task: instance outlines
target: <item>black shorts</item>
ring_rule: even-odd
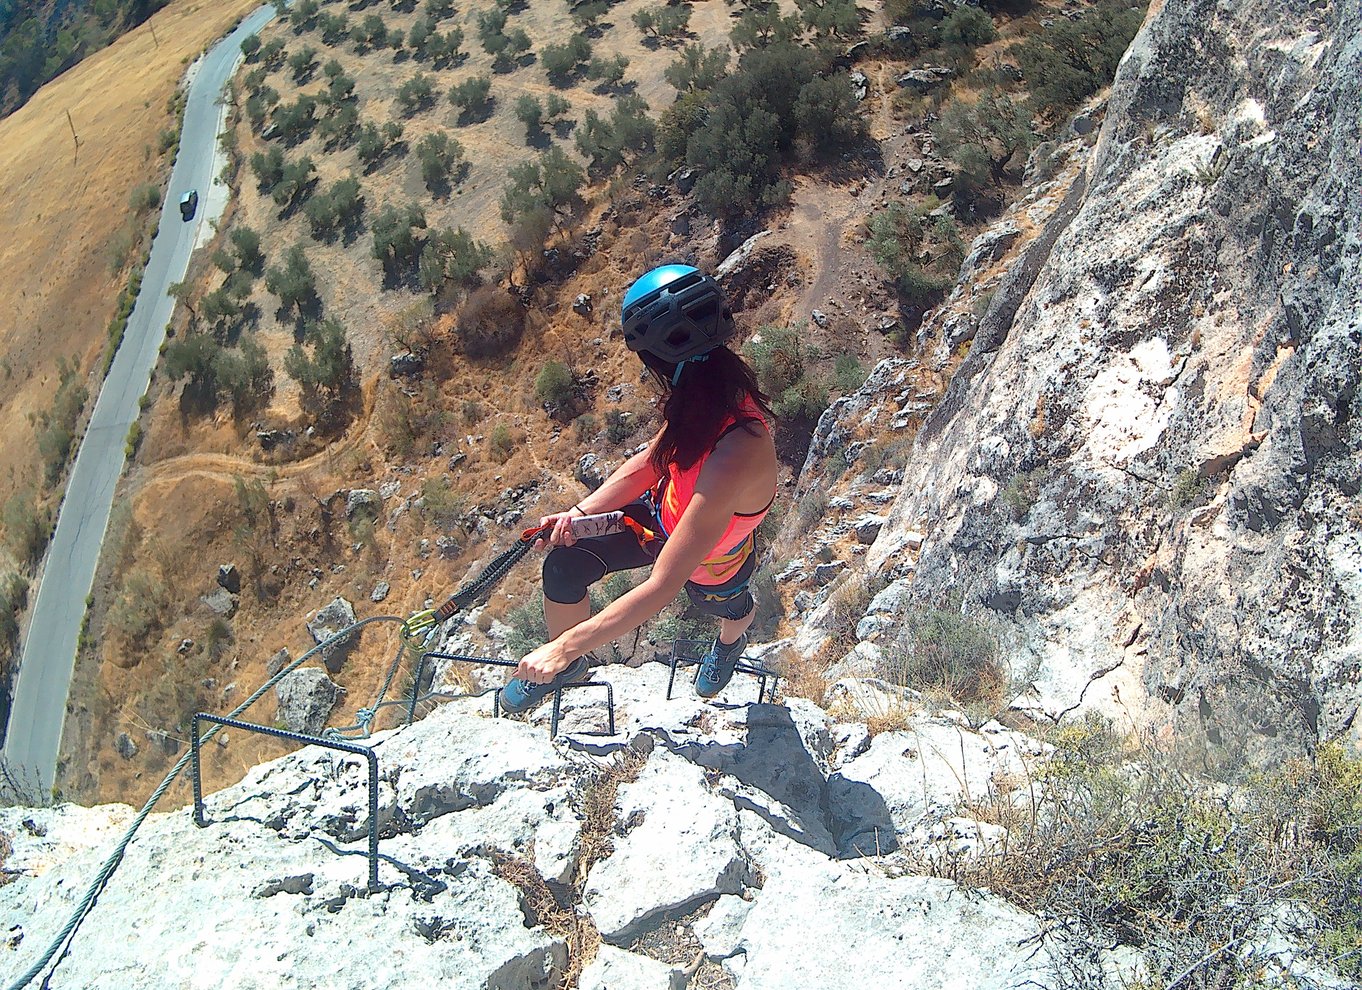
[[[653,564],[666,538],[642,545],[631,531],[580,540],[570,547],[560,546],[548,552],[543,565],[543,587],[546,598],[559,604],[574,604],[586,598],[589,587],[610,573],[642,567]],[[740,569],[730,579],[719,585],[702,585],[687,580],[685,588],[692,605],[703,613],[730,620],[742,619],[751,612],[754,604],[748,585],[756,566],[757,556],[755,545]],[[662,528],[649,504],[639,501],[624,507],[626,515],[661,536]]]

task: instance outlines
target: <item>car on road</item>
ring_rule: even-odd
[[[182,220],[187,222],[192,219],[195,215],[197,208],[199,196],[196,189],[192,189],[183,194],[179,203]]]

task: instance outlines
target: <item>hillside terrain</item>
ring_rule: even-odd
[[[1355,620],[1361,601],[1358,125],[1362,11],[1313,3],[887,3],[847,21],[845,4],[464,5],[434,0],[419,5],[300,4],[246,46],[227,149],[235,196],[189,278],[141,425],[93,603],[65,741],[64,794],[138,802],[175,766],[154,817],[120,805],[0,810],[1,912],[11,970],[34,966],[102,863],[122,864],[68,951],[48,958],[59,983],[188,986],[207,978],[326,984],[341,963],[399,985],[438,976],[467,987],[835,987],[847,982],[993,988],[1353,988],[1362,976],[1362,662]],[[767,526],[754,659],[781,676],[772,704],[744,674],[711,703],[662,666],[673,640],[713,635],[677,607],[602,657],[591,684],[518,720],[488,717],[501,670],[438,662],[414,723],[392,699],[426,683],[399,649],[397,616],[444,600],[544,511],[569,504],[646,437],[654,398],[615,333],[618,297],[639,270],[667,259],[714,269],[737,309],[746,353],[779,407],[780,498]],[[443,653],[515,657],[542,640],[533,557],[436,637]],[[291,733],[338,729],[364,750],[297,749],[234,726],[204,747],[208,824],[191,825],[186,745],[191,712],[229,710],[277,675],[246,718]],[[320,644],[355,616],[375,620],[344,646]],[[142,830],[126,854],[106,848],[128,826]],[[125,922],[127,939],[102,938],[104,918]]]
[[[161,189],[177,147],[180,83],[187,67],[204,47],[253,7],[249,2],[210,4],[174,3],[48,84],[23,107],[0,121],[0,214],[6,230],[29,235],[7,237],[0,250],[6,276],[0,286],[8,316],[0,325],[0,374],[6,385],[0,408],[0,460],[5,478],[0,549],[0,670],[4,670],[0,703],[5,709],[28,588],[35,578],[62,493],[67,465],[131,304],[130,287],[134,285],[161,203]]]
[[[1021,176],[1021,158],[1004,146],[1001,178],[974,180],[935,152],[930,108],[948,105],[954,74],[963,106],[997,77],[992,65],[1047,19],[1045,7],[982,19],[954,48],[942,49],[938,21],[911,21],[887,42],[885,14],[867,10],[848,37],[748,40],[746,57],[779,72],[812,72],[819,51],[845,52],[859,35],[881,38],[856,50],[865,98],[856,102],[843,53],[829,67],[830,99],[854,108],[855,127],[817,131],[826,148],[799,134],[793,101],[784,103],[792,136],[783,167],[756,174],[774,205],[755,214],[658,155],[685,134],[683,109],[702,92],[668,67],[728,44],[749,11],[698,3],[684,33],[661,39],[636,24],[647,5],[620,3],[586,24],[565,6],[510,7],[501,38],[523,30],[530,46],[515,60],[492,54],[480,39],[489,10],[436,4],[352,16],[326,5],[301,7],[265,30],[239,73],[230,153],[236,193],[214,243],[183,283],[183,308],[154,386],[99,582],[67,740],[67,793],[136,794],[181,742],[188,712],[225,705],[283,648],[295,656],[311,641],[302,621],[338,596],[402,615],[444,597],[526,518],[579,497],[578,460],[593,451],[603,472],[645,434],[653,403],[633,358],[611,341],[619,293],[647,265],[676,258],[713,268],[758,233],[724,278],[745,329],[763,342],[767,380],[786,424],[779,439],[792,479],[829,391],[855,388],[872,362],[908,347],[921,312],[952,280],[967,237]],[[479,622],[525,621],[536,580],[528,565],[508,581]],[[383,640],[356,652],[337,682],[357,696],[371,692],[395,643]],[[524,169],[581,169],[588,183],[536,206],[539,185],[506,195]],[[217,769],[226,781],[276,748],[271,741],[245,740]],[[937,211],[915,257],[898,248],[915,202]],[[565,100],[560,122],[532,129],[522,121],[524,97]],[[899,78],[915,64],[946,58],[960,68],[940,69],[924,98]],[[623,80],[593,82],[592,60],[607,50],[628,60]],[[458,142],[444,175],[428,176],[422,146]],[[775,636],[789,608],[766,575],[766,631]],[[949,370],[933,363],[915,374],[925,395],[939,393]],[[242,577],[228,604],[217,587],[218,565],[234,565]],[[449,101],[487,79],[489,99],[470,110]],[[546,70],[573,37],[587,39],[563,72]],[[399,377],[389,362],[410,349],[424,370]],[[955,215],[935,196],[961,175]],[[353,510],[351,490],[377,493],[373,509]],[[792,32],[802,23],[792,4],[773,30]],[[427,49],[449,36],[462,37],[456,55]],[[382,226],[393,247],[379,259],[373,229]],[[325,365],[337,374],[329,383],[307,378]]]

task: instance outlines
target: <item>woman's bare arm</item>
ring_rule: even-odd
[[[762,462],[761,454],[770,439],[735,433],[710,455],[697,482],[696,491],[645,580],[592,617],[564,632],[555,640],[525,656],[515,675],[531,682],[544,684],[579,656],[615,640],[642,624],[673,601],[689,577],[720,540],[742,500],[762,478],[753,479],[753,466]]]

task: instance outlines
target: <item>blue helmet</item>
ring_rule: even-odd
[[[634,352],[646,352],[665,362],[677,364],[705,353],[726,342],[735,333],[735,324],[722,290],[714,279],[691,266],[674,264],[655,268],[636,280],[626,293],[622,305],[622,324],[626,345]]]

